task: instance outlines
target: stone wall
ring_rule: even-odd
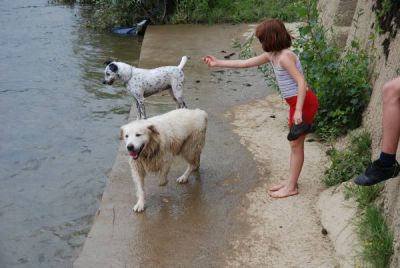
[[[335,32],[334,38],[340,38],[343,44],[349,44],[355,37],[359,40],[362,48],[366,49],[375,60],[371,67],[373,91],[369,105],[363,116],[363,126],[371,133],[373,145],[373,153],[372,157],[375,158],[379,155],[380,149],[382,126],[382,88],[384,83],[400,75],[400,34],[396,34],[397,32],[396,27],[399,27],[396,15],[393,18],[389,17],[392,28],[381,34],[377,33],[376,28],[375,6],[374,1],[366,0],[320,0],[318,5],[320,12],[320,17],[323,24],[328,28],[332,27]],[[395,235],[395,253],[392,258],[391,267],[400,267],[400,180],[394,179],[387,182],[383,193],[381,203],[387,216],[388,222]],[[393,12],[398,15],[399,11]],[[357,21],[356,26],[353,21]]]

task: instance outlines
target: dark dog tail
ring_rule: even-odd
[[[182,70],[188,59],[188,57],[187,56],[183,56],[179,65],[178,64],[178,68]]]

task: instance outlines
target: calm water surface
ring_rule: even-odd
[[[141,40],[130,37],[121,37],[106,33],[96,33],[83,27],[84,19],[83,10],[76,6],[51,5],[45,0],[1,0],[0,8],[0,167],[0,267],[70,267],[78,254],[90,227],[92,215],[96,212],[108,173],[111,169],[118,147],[119,126],[126,122],[132,99],[124,93],[121,85],[110,87],[101,84],[104,61],[109,58],[116,58],[132,64],[137,64]]]

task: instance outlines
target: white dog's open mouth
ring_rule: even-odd
[[[138,150],[133,150],[135,149],[129,150],[128,149],[128,153],[134,160],[138,159],[139,156],[144,146],[143,144]]]

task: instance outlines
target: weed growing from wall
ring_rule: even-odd
[[[359,237],[361,242],[362,250],[360,253],[361,258],[365,261],[365,267],[369,267],[384,268],[389,266],[390,258],[393,253],[393,234],[386,224],[384,217],[374,203],[374,202],[383,189],[383,184],[371,186],[360,186],[350,183],[345,185],[345,197],[354,199],[357,203],[360,210],[360,215],[354,222]],[[364,131],[352,137],[346,148],[340,151],[333,148],[328,151],[332,164],[326,171],[324,181],[328,186],[336,185],[344,181],[350,180],[356,176],[363,173],[366,167],[371,160],[371,139],[369,133]]]
[[[370,204],[364,211],[359,220],[356,224],[357,228],[357,232],[361,240],[363,248],[361,255],[362,259],[368,263],[367,267],[385,268],[390,266],[390,259],[393,253],[393,245],[394,237],[386,222],[384,217],[379,210],[374,204]]]
[[[356,40],[352,41],[349,49],[345,50],[332,40],[327,40],[327,30],[319,23],[315,4],[311,3],[306,24],[299,29],[300,36],[295,40],[294,45],[295,50],[300,54],[301,61],[305,71],[305,75],[309,86],[316,92],[319,100],[320,106],[318,113],[315,120],[316,128],[316,133],[323,138],[327,139],[346,134],[347,132],[360,126],[362,121],[362,114],[369,101],[371,93],[371,87],[369,81],[370,76],[368,68],[370,60],[366,52],[362,50]]]
[[[342,182],[347,181],[353,179],[357,175],[361,174],[365,169],[365,168],[371,160],[371,140],[370,136],[368,132],[363,132],[358,135],[351,137],[350,141],[346,149],[338,150],[333,147],[329,149],[327,153],[330,157],[331,163],[330,167],[325,171],[324,181],[326,185],[331,186],[339,184]]]

